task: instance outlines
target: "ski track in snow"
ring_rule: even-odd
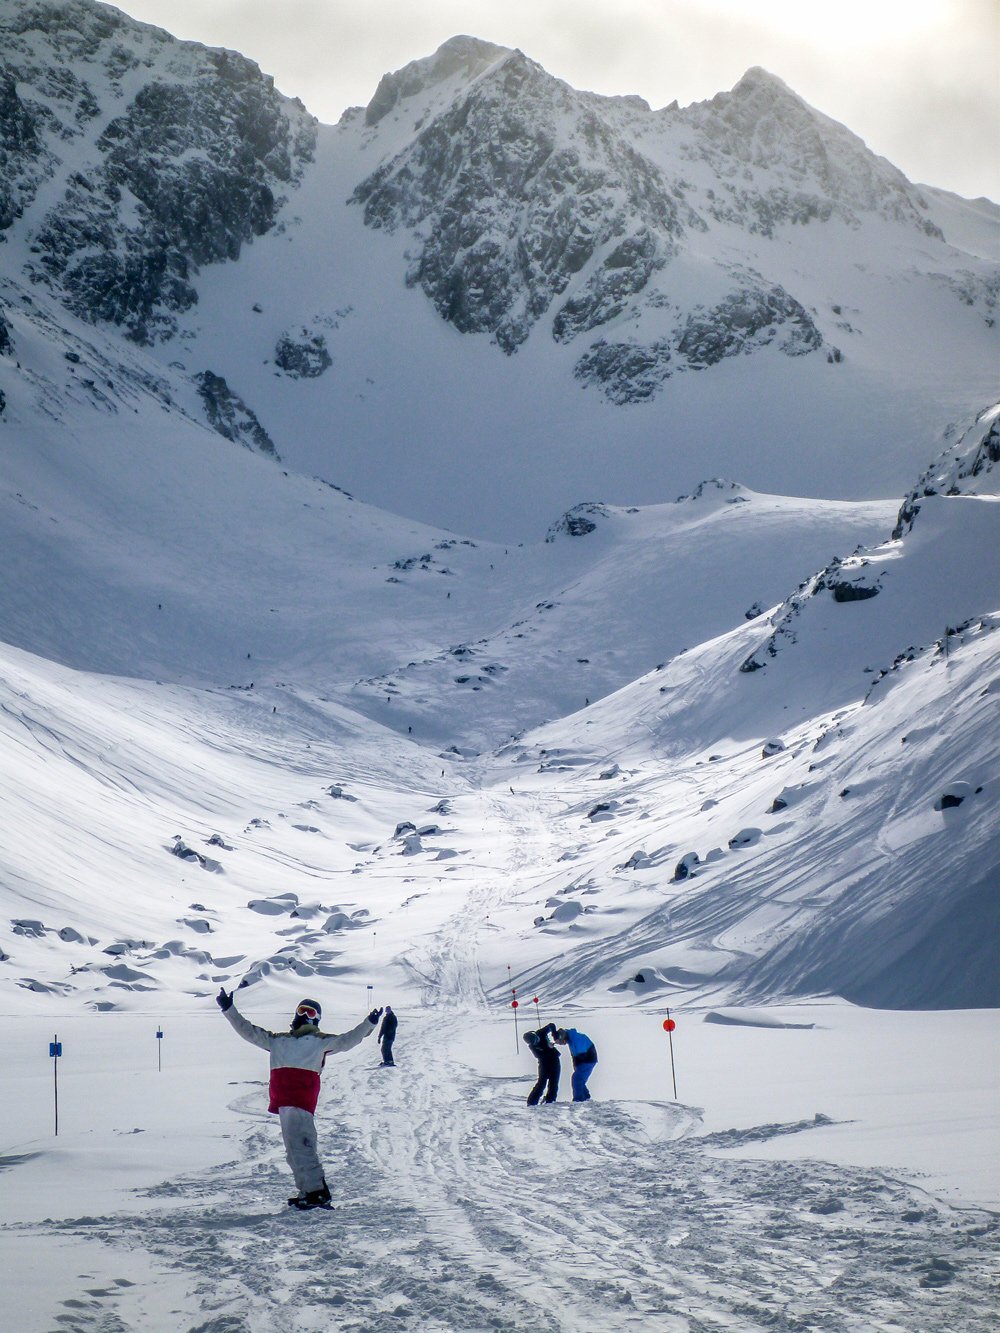
[[[515,1079],[482,1076],[453,1055],[466,1013],[483,1011],[475,944],[491,905],[503,900],[503,875],[484,871],[451,921],[409,965],[424,987],[430,1018],[407,1027],[396,1070],[378,1069],[375,1042],[327,1067],[318,1118],[323,1155],[336,1206],[333,1212],[296,1213],[284,1205],[290,1186],[276,1124],[263,1112],[261,1087],[239,1092],[231,1104],[242,1152],[236,1161],[154,1187],[141,1226],[132,1214],[46,1222],[48,1230],[108,1246],[108,1272],[124,1251],[146,1267],[147,1281],[132,1286],[112,1276],[64,1304],[53,1325],[65,1333],[137,1333],[168,1326],[191,1333],[287,1333],[482,1330],[655,1330],[659,1333],[698,1333],[719,1329],[841,1333],[985,1332],[994,1329],[998,1220],[984,1211],[954,1210],[881,1172],[812,1162],[767,1162],[728,1157],[724,1152],[788,1132],[808,1132],[811,1121],[699,1136],[700,1112],[676,1103],[603,1100],[530,1109],[523,1105],[532,1070]],[[165,1326],[149,1308],[179,1276],[190,1295]],[[537,854],[536,839],[553,836],[543,819],[524,820],[521,838],[511,858]],[[502,817],[505,802],[491,795],[483,810]],[[568,1096],[569,1065],[564,1061],[561,1096]]]
[[[697,1112],[668,1103],[565,1102],[529,1111],[522,1102],[527,1080],[484,1079],[449,1058],[450,1041],[463,1020],[453,1015],[406,1041],[405,1064],[390,1072],[343,1063],[328,1073],[319,1122],[336,1211],[299,1214],[283,1207],[289,1183],[275,1126],[261,1114],[260,1089],[238,1095],[230,1109],[251,1121],[240,1160],[150,1190],[150,1210],[140,1227],[132,1216],[81,1218],[58,1223],[55,1229],[149,1257],[161,1272],[172,1269],[187,1277],[198,1317],[171,1325],[195,1333],[311,1333],[315,1331],[535,1329],[550,1330],[838,1330],[877,1333],[993,1329],[997,1222],[984,1213],[952,1211],[881,1173],[812,1163],[757,1162],[717,1156],[716,1151],[807,1126],[774,1126],[697,1138]],[[66,1333],[123,1333],[161,1327],[143,1313],[144,1288],[108,1281],[65,1304],[54,1325]]]

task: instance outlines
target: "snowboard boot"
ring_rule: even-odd
[[[301,1210],[307,1210],[315,1208],[324,1208],[329,1209],[331,1205],[331,1194],[324,1180],[322,1187],[299,1196],[289,1201],[291,1205]]]

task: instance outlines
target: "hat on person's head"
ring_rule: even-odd
[[[568,1040],[568,1034],[566,1029],[562,1028],[558,1028],[555,1033],[555,1038],[557,1041],[564,1042]]]
[[[318,1027],[322,1013],[322,1008],[318,1001],[311,999],[302,999],[297,1006],[293,1020],[293,1027],[297,1028],[307,1024]]]

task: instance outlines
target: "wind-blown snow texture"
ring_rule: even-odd
[[[13,1085],[0,1159],[11,1202],[0,1237],[17,1329],[420,1329],[990,1328],[996,1193],[994,1072],[988,1059],[999,992],[1000,410],[994,403],[996,210],[914,185],[762,70],[705,104],[680,110],[575,92],[521,54],[463,37],[383,80],[369,105],[324,128],[242,57],[182,43],[90,1],[0,4],[0,458],[0,808],[0,975]],[[398,1071],[370,1071],[362,1052],[331,1065],[323,1131],[340,1210],[334,1218],[284,1217],[281,1158],[261,1100],[263,1070],[214,1015],[220,984],[254,1017],[280,1027],[301,992],[320,995],[334,1031],[387,998],[402,1015]],[[594,1105],[526,1111],[527,1059],[511,1031],[515,988],[522,1017],[574,1021],[599,1043]],[[66,1037],[63,1132],[47,1137],[52,1032]],[[138,1054],[156,1022],[178,1046],[153,1085]],[[679,1013],[680,1101],[669,1101],[661,1019]]]

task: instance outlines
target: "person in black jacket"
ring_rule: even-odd
[[[557,1030],[554,1023],[550,1023],[537,1030],[526,1032],[522,1038],[535,1055],[538,1062],[538,1077],[527,1098],[527,1106],[537,1105],[545,1090],[544,1103],[554,1103],[557,1099],[560,1074],[560,1053],[552,1044],[550,1039]]]
[[[395,1062],[393,1056],[393,1045],[396,1033],[398,1022],[397,1018],[391,1007],[387,1005],[384,1010],[384,1014],[378,1037],[381,1048],[383,1066],[393,1066]]]

